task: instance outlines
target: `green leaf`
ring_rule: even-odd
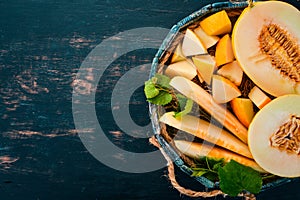
[[[144,92],[147,99],[152,98],[153,98],[159,94],[159,90],[156,88],[154,83],[150,80],[149,80],[145,82]]]
[[[178,106],[178,111],[182,111],[185,106],[187,101],[187,97],[186,97],[183,95],[179,93],[177,93],[175,94],[176,98],[177,103],[178,101],[179,108]]]
[[[203,176],[212,181],[217,181],[218,179],[218,168],[224,165],[224,159],[218,159],[206,157],[203,157],[199,159],[199,162],[196,162],[196,167],[191,169],[195,172],[193,173],[196,177],[199,174]]]
[[[195,169],[194,167],[192,175],[190,175],[194,177],[198,177],[202,176],[208,172],[208,171],[209,170],[202,168]]]
[[[171,79],[167,76],[160,74],[157,73],[154,78],[155,78],[155,83],[160,86],[164,88],[165,88],[169,89],[170,87],[170,85],[169,84]]]
[[[231,196],[236,196],[241,192],[244,190],[255,194],[260,192],[262,185],[262,179],[259,173],[250,167],[245,166],[238,163],[238,162],[232,160],[223,167],[220,167],[218,171],[219,172],[220,186],[221,190]]]
[[[183,110],[177,113],[175,113],[175,118],[178,118],[183,116],[186,115],[192,111],[193,103],[194,102],[190,99],[186,99],[188,100],[186,102]]]
[[[172,95],[169,93],[165,91],[160,91],[158,95],[153,98],[146,99],[149,101],[149,102],[157,105],[162,105],[162,106],[167,104],[171,102],[172,100]]]
[[[224,159],[222,158],[219,159],[215,158],[208,157],[204,157],[206,163],[209,169],[211,169],[213,171],[218,172],[218,168],[219,166],[223,166],[224,164]]]

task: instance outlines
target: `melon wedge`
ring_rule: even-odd
[[[190,142],[182,140],[174,140],[175,145],[179,151],[186,155],[195,159],[198,159],[204,157],[208,157],[218,159],[224,159],[225,162],[230,162],[230,160],[234,160],[237,162],[246,166],[252,167],[254,169],[260,172],[265,173],[265,170],[264,170],[253,160],[234,153],[230,151],[225,150],[215,146],[193,142]]]
[[[203,29],[208,35],[218,35],[225,34],[231,32],[232,27],[231,22],[225,10],[222,10],[204,19],[200,22],[200,25]]]
[[[232,133],[245,143],[247,143],[247,130],[235,116],[223,106],[215,102],[210,94],[201,87],[192,81],[180,76],[173,77],[170,82],[170,85],[175,89],[185,96],[191,99],[199,105],[203,109],[213,116],[212,117],[218,121],[222,124]]]
[[[166,69],[165,71],[165,75],[170,76],[168,77],[172,78],[176,76],[181,76],[185,77],[190,80],[191,80],[197,75],[197,71],[195,66],[190,62],[186,60],[182,61],[181,61],[174,63],[170,64]]]
[[[233,111],[237,117],[241,122],[244,126],[248,128],[255,114],[254,111],[253,104],[251,100],[247,98],[234,98],[230,103]]]
[[[280,96],[286,94],[300,94],[300,11],[288,3],[279,1],[267,1],[263,2],[255,2],[253,7],[247,7],[239,17],[233,29],[232,39],[234,54],[244,71],[254,83],[266,92],[274,96]]]
[[[213,75],[212,82],[212,95],[215,102],[220,103],[226,103],[237,97],[241,96],[241,92],[236,85],[229,80],[221,76],[217,75]]]
[[[190,115],[185,115],[180,118],[175,118],[173,111],[165,114],[160,118],[160,122],[162,122],[177,129],[184,131],[204,140],[222,147],[242,155],[252,159],[252,156],[248,148],[248,146],[232,135],[226,131],[206,121]]]
[[[171,59],[171,63],[173,63],[185,60],[185,58],[182,52],[182,45],[183,44],[179,43],[175,50]]]
[[[212,36],[207,34],[201,27],[202,26],[200,26],[195,29],[194,30],[195,34],[199,37],[206,49],[207,49],[213,46],[218,42],[220,38],[217,36]]]
[[[243,75],[243,71],[239,65],[237,61],[233,61],[233,62],[226,64],[220,68],[216,73],[228,79],[234,83],[235,85],[240,86],[240,85],[242,81]]]
[[[248,96],[255,105],[260,109],[261,109],[272,100],[261,90],[256,86],[254,86],[250,91],[248,95]]]
[[[233,52],[232,46],[232,42],[230,37],[228,33],[221,38],[217,44],[216,49],[215,55],[216,61],[216,63],[218,67],[220,66],[231,62],[234,61],[235,58]]]
[[[191,29],[187,29],[182,43],[182,52],[185,57],[197,55],[202,54],[206,54],[207,52],[206,48],[204,46],[201,41],[198,37]]]
[[[192,57],[193,62],[204,81],[209,85],[211,84],[212,75],[216,68],[216,63],[214,57],[213,57],[209,55],[199,55],[201,56],[196,56]]]
[[[255,160],[263,169],[273,174],[284,177],[300,177],[300,143],[299,139],[300,135],[300,95],[291,94],[279,97],[275,99],[258,112],[255,116],[249,127],[249,131],[248,144]]]

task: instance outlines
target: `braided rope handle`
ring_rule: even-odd
[[[152,136],[149,140],[150,143],[155,146],[160,150],[167,162],[168,177],[173,187],[182,194],[187,196],[195,198],[198,197],[206,198],[211,197],[215,197],[219,195],[223,195],[223,197],[228,196],[220,190],[215,190],[206,192],[198,191],[191,190],[183,187],[177,182],[175,174],[175,170],[174,165],[172,161],[168,155],[167,155],[154,136]],[[256,200],[256,197],[252,194],[244,193],[239,193],[241,194],[237,195],[245,198],[245,200]]]

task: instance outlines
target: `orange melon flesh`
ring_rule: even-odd
[[[216,63],[217,66],[221,66],[221,65],[229,63],[234,61],[235,58],[234,57],[232,46],[232,42],[230,37],[229,34],[227,34],[221,38],[217,44],[216,49],[215,55]]]
[[[239,17],[233,28],[232,36],[233,50],[236,58],[245,72],[255,84],[268,93],[277,97],[286,94],[294,94],[292,93],[300,94],[300,83],[293,81],[280,73],[271,63],[271,59],[263,53],[260,47],[259,36],[263,27],[271,24],[275,24],[289,34],[298,45],[298,51],[299,53],[300,37],[300,13],[298,9],[287,3],[278,1],[267,1],[265,2],[255,2],[253,7],[247,7]],[[299,61],[298,66],[299,68]]]
[[[210,145],[203,143],[190,142],[182,140],[174,140],[175,145],[178,149],[180,151],[186,155],[196,159],[198,159],[206,156],[207,157],[217,159],[224,159],[225,162],[229,162],[230,160],[234,160],[239,163],[244,165],[247,166],[251,167],[257,171],[265,173],[265,171],[256,163],[252,159],[246,158],[242,156],[218,147]]]
[[[246,98],[234,98],[230,103],[233,111],[237,117],[241,122],[244,126],[248,128],[255,114],[254,112],[253,105],[252,101],[250,99]]]
[[[270,139],[274,133],[276,133],[281,126],[287,122],[291,115],[295,115],[300,117],[300,95],[291,94],[279,97],[275,99],[268,104],[256,114],[251,123],[249,127],[248,134],[248,144],[251,152],[255,160],[262,168],[268,172],[279,176],[286,177],[300,177],[300,155],[295,153],[288,153],[284,150],[280,150],[277,148],[271,145]],[[300,134],[298,131],[298,136]]]
[[[232,27],[231,22],[225,10],[222,10],[206,18],[200,22],[200,25],[203,29],[208,35],[218,35],[225,34],[231,32]]]

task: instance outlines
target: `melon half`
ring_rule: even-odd
[[[284,95],[273,100],[258,112],[253,119],[249,127],[248,134],[248,144],[254,159],[264,170],[275,175],[285,177],[300,177],[300,102],[300,95],[292,94],[288,95]]]
[[[279,1],[268,1],[264,2],[255,2],[252,7],[250,6],[244,9],[234,26],[232,34],[233,51],[236,58],[246,74],[250,77],[253,82],[266,92],[276,97],[286,94],[300,94],[300,13],[298,9],[287,3]]]

